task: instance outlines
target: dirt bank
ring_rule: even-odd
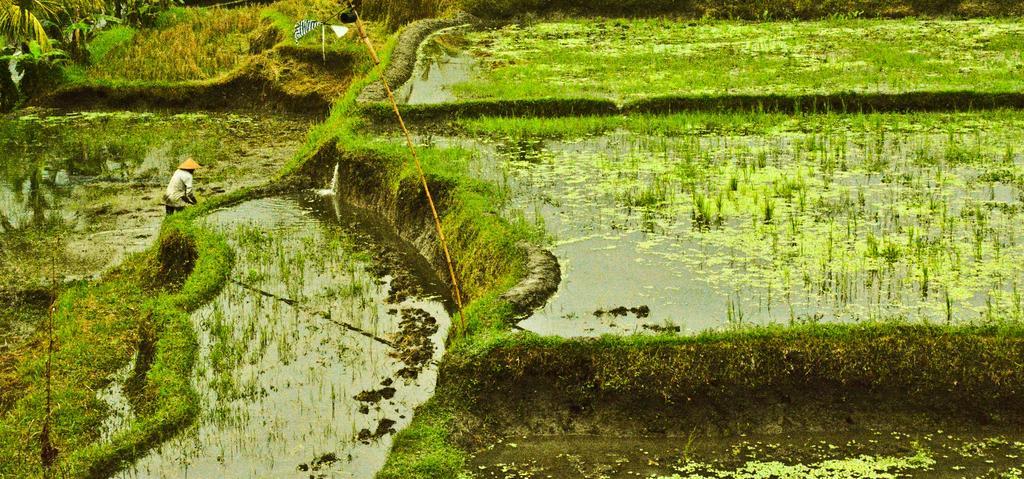
[[[372,150],[351,150],[341,144],[327,144],[303,165],[302,170],[289,182],[289,187],[317,188],[327,184],[336,167],[340,179],[336,194],[340,201],[378,214],[397,230],[401,238],[415,247],[436,273],[450,288],[448,270],[437,236],[431,213],[418,178],[414,176],[398,177],[404,169],[405,159]],[[499,217],[497,210],[488,211],[486,218],[459,218],[456,229],[449,226],[449,240],[455,269],[463,288],[464,300],[468,302],[484,291],[493,287],[494,278],[506,275],[511,267],[523,271],[525,278],[512,297],[517,301],[517,308],[526,308],[541,304],[556,290],[559,278],[557,262],[540,250],[522,247],[514,236],[499,234],[506,225]],[[459,196],[475,194],[486,188],[467,179],[461,181],[453,178],[428,175],[428,183],[441,217],[459,214],[467,208]],[[479,249],[496,248],[520,258],[515,265],[505,264]]]
[[[347,52],[328,52],[325,59],[319,50],[282,45],[252,57],[236,71],[216,80],[174,84],[76,85],[67,86],[32,101],[32,105],[72,110],[107,110],[111,109],[193,111],[252,111],[294,114],[320,119],[325,118],[333,101],[344,93],[351,82],[356,64],[363,60]]]
[[[519,247],[527,251],[527,274],[522,281],[502,295],[502,299],[512,304],[517,314],[524,315],[537,308],[541,307],[558,289],[561,278],[561,270],[557,259],[552,252],[529,243],[520,243]]]
[[[704,436],[777,433],[797,431],[843,431],[867,428],[935,428],[942,424],[1017,425],[1024,423],[1024,374],[1016,364],[1024,352],[1024,344],[1019,335],[983,331],[951,332],[931,326],[896,326],[888,327],[738,336],[733,338],[607,338],[599,340],[556,340],[526,335],[514,335],[480,354],[451,355],[442,367],[440,389],[474,406],[461,412],[454,437],[469,450],[497,437],[530,434],[559,434],[688,435],[695,431]]]

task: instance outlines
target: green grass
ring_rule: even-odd
[[[686,1],[650,0],[461,0],[462,8],[479,17],[504,19],[512,17],[529,18],[539,15],[558,16],[676,16],[686,18],[716,18],[757,20],[780,19],[805,19],[843,17],[898,17],[936,15],[977,16],[984,17],[1024,14],[1021,4],[1013,0],[947,0],[943,1],[925,0],[824,0],[812,2],[796,0],[752,0],[739,2],[728,0],[692,0]]]
[[[1024,66],[1019,45],[1024,41],[1024,28],[1015,20],[888,20],[845,20],[751,23],[731,21],[684,22],[661,19],[642,20],[571,20],[519,25],[467,33],[471,52],[482,61],[477,77],[454,88],[460,99],[604,98],[624,102],[653,97],[674,96],[859,93],[947,92],[951,91],[1008,92],[1020,91]]]
[[[122,45],[127,44],[132,41],[137,31],[131,27],[125,26],[117,26],[100,32],[89,44],[90,62],[96,64],[103,62],[107,55],[112,50]]]
[[[1003,126],[1017,128],[1024,126],[1024,120],[1017,110],[994,110],[971,113],[914,113],[898,114],[876,113],[848,114],[793,114],[746,112],[687,112],[663,115],[639,114],[604,116],[579,116],[552,118],[487,116],[472,118],[460,118],[449,120],[446,126],[461,135],[476,137],[482,136],[498,140],[510,138],[560,139],[570,140],[622,131],[641,136],[681,136],[698,134],[731,136],[746,135],[776,135],[788,133],[827,134],[844,131],[881,131],[897,135],[931,132],[944,133],[964,128],[977,129],[996,129]]]
[[[402,479],[412,477],[435,478],[459,478],[467,461],[465,452],[450,441],[455,412],[444,405],[444,399],[436,397],[416,409],[414,425],[400,432],[396,437],[384,469],[376,477],[380,479]]]
[[[183,214],[164,226],[162,237],[182,236],[195,245],[199,257],[192,273],[180,288],[164,289],[155,274],[161,267],[157,259],[156,248],[128,259],[122,266],[95,283],[79,283],[61,294],[56,307],[55,334],[57,345],[53,361],[53,390],[55,409],[52,437],[61,453],[57,468],[69,477],[104,476],[193,420],[198,406],[188,379],[195,353],[195,337],[187,313],[211,298],[225,282],[232,263],[232,253],[222,238],[191,225],[189,214]],[[0,477],[42,477],[38,449],[25,444],[37,445],[44,412],[45,386],[44,368],[47,352],[43,341],[38,341],[20,360],[17,369],[20,383],[27,386],[0,421],[3,440],[0,444],[0,453],[5,459],[0,465]],[[147,406],[135,420],[106,443],[98,442],[99,426],[108,413],[94,392],[106,383],[109,376],[129,362],[135,353],[142,324],[153,324],[157,331],[154,362],[147,374],[141,400]],[[220,202],[210,202],[206,207],[211,207]]]

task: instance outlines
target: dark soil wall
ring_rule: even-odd
[[[602,116],[628,114],[668,114],[691,111],[723,112],[814,113],[950,112],[1024,108],[1024,93],[944,92],[909,92],[905,93],[851,93],[792,95],[777,94],[763,95],[676,96],[645,99],[619,106],[610,100],[588,99],[486,100],[472,100],[432,105],[401,105],[402,113],[407,122],[416,124],[439,123],[459,118],[472,118],[486,116],[525,117]],[[384,124],[393,118],[391,107],[383,103],[372,103],[361,106],[362,113],[376,124]]]
[[[743,334],[728,338],[629,338],[574,341],[519,335],[477,354],[452,353],[443,364],[438,388],[470,405],[465,430],[458,433],[461,441],[472,445],[481,426],[501,434],[612,433],[688,433],[695,429],[710,433],[761,432],[784,426],[806,429],[833,429],[940,418],[979,422],[1020,422],[1024,416],[1024,339],[1019,335],[923,326],[882,326],[812,331],[778,332],[763,335]]]
[[[387,222],[395,227],[402,239],[411,243],[427,260],[448,285],[448,271],[421,184],[413,178],[398,179],[397,175],[401,170],[400,160],[370,151],[350,151],[339,145],[330,144],[323,147],[304,165],[298,177],[305,187],[323,187],[337,165],[340,179],[337,193],[340,200],[357,207],[376,212]],[[441,214],[448,209],[447,200],[453,185],[435,179],[430,182],[431,191]]]
[[[283,45],[254,58],[247,64],[225,78],[213,81],[165,84],[118,86],[100,85],[75,85],[58,89],[32,101],[36,104],[49,107],[71,109],[140,109],[225,111],[230,110],[267,111],[325,118],[333,101],[346,90],[361,59],[348,52],[327,52],[326,60],[320,50]]]

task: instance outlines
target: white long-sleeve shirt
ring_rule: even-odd
[[[193,177],[192,173],[186,170],[176,170],[169,183],[163,199],[165,205],[181,208],[188,205],[184,198],[192,196],[193,190]]]

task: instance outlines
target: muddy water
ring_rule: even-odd
[[[160,199],[168,177],[184,157],[193,156],[206,167],[196,175],[197,195],[201,200],[240,187],[256,185],[294,153],[304,138],[305,120],[285,118],[261,118],[231,114],[164,114],[129,112],[85,112],[67,113],[44,110],[25,110],[14,116],[0,117],[0,235],[42,233],[61,240],[58,281],[92,276],[151,244],[164,214]],[[32,270],[39,268],[28,262],[13,269]],[[6,273],[0,266],[0,277]]]
[[[900,138],[857,134],[819,135],[655,137],[621,132],[578,140],[422,138],[422,143],[467,148],[477,153],[471,165],[475,174],[504,186],[511,193],[513,206],[542,222],[554,239],[553,250],[563,266],[563,282],[553,300],[519,326],[539,333],[572,336],[672,331],[689,332],[747,324],[854,321],[900,317],[912,320],[980,320],[1021,316],[1024,281],[1024,233],[1018,228],[1024,192],[1000,172],[1022,168],[1024,160],[1012,147],[1023,136],[1018,127],[978,135],[918,134]],[[696,217],[696,197],[705,197],[715,218],[703,224]],[[771,204],[770,220],[762,215],[767,203]]]
[[[408,104],[436,104],[457,100],[453,87],[458,84],[468,81],[477,67],[477,60],[465,50],[466,41],[463,36],[466,26],[443,29],[432,35],[419,47],[416,66],[412,77],[396,91],[396,97],[400,102]]]
[[[445,306],[429,287],[405,287],[399,295],[395,286],[407,272],[382,270],[379,258],[402,256],[366,250],[337,223],[351,224],[356,217],[330,198],[313,196],[256,200],[212,214],[206,221],[226,234],[237,253],[232,283],[213,301],[192,316],[201,347],[193,380],[204,410],[197,424],[137,463],[120,477],[372,477],[384,463],[393,433],[411,422],[413,408],[431,396],[437,375],[433,361],[441,356],[449,322]]]
[[[708,478],[731,479],[780,478],[944,478],[1019,477],[1024,467],[1024,435],[1019,431],[960,432],[937,429],[925,432],[864,431],[854,434],[755,435],[711,440],[701,437],[658,438],[585,436],[531,437],[510,438],[474,455],[469,469],[480,479],[581,478]]]

